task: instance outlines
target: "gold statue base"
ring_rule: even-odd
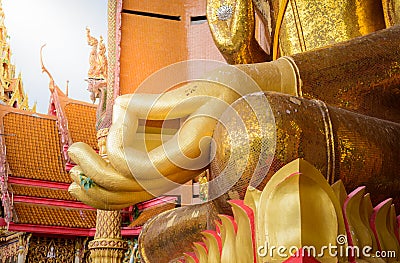
[[[128,247],[128,243],[120,239],[111,239],[106,238],[102,239],[95,239],[89,243],[90,255],[92,263],[119,263],[123,260],[125,252]]]

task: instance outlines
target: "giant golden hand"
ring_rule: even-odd
[[[246,0],[228,0],[224,1],[216,0],[207,0],[207,16],[208,22],[214,41],[221,53],[229,64],[241,64],[263,62],[271,60],[270,56],[261,48],[255,38],[255,16],[252,1]]]
[[[288,94],[321,99],[327,103],[375,117],[400,123],[400,113],[397,104],[391,104],[398,101],[397,68],[399,57],[399,38],[400,26],[394,26],[386,30],[347,42],[317,50],[296,55],[291,58],[283,57],[273,62],[222,67],[213,71],[201,81],[196,81],[161,95],[136,94],[123,96],[117,99],[114,109],[113,123],[108,136],[107,146],[110,163],[106,162],[87,145],[80,143],[72,145],[69,150],[70,157],[79,165],[70,172],[75,182],[71,185],[70,192],[80,200],[97,208],[108,209],[118,209],[163,193],[192,178],[203,170],[209,159],[209,141],[220,113],[238,97],[256,91],[277,91]],[[153,149],[147,150],[143,141],[139,140],[138,119],[163,120],[188,117],[178,132],[168,141]],[[82,181],[93,182],[92,187],[86,190],[81,184]]]
[[[120,96],[115,102],[113,116],[113,122],[107,138],[107,151],[109,162],[103,159],[89,146],[83,143],[76,143],[71,146],[68,151],[70,157],[78,165],[71,170],[71,176],[75,182],[69,188],[70,193],[85,203],[99,209],[119,209],[151,198],[163,194],[192,179],[208,167],[210,156],[210,142],[213,131],[220,115],[230,104],[243,95],[262,90],[270,90],[296,94],[297,81],[295,72],[289,59],[281,59],[272,63],[245,65],[235,67],[226,65],[209,73],[204,80],[200,80],[189,83],[179,88],[160,95],[156,94],[132,94]],[[148,151],[138,131],[138,119],[153,120],[165,120],[177,118],[187,118],[176,134],[170,139],[164,142],[159,146]],[[84,187],[80,184],[84,181],[91,181],[90,187]]]

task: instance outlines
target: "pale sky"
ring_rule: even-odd
[[[90,102],[85,80],[89,66],[89,55],[91,47],[87,45],[86,34],[86,25],[90,28],[93,36],[97,38],[101,35],[107,40],[107,0],[1,0],[5,14],[5,22],[10,40],[12,55],[12,62],[17,66],[17,74],[21,71],[25,90],[28,94],[30,107],[37,100],[37,111],[41,113],[47,113],[50,94],[48,87],[49,80],[47,74],[42,74],[40,64],[40,48],[44,43],[43,56],[44,64],[53,76],[57,85],[65,91],[66,81],[69,80],[69,97]]]

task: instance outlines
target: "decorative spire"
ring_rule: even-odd
[[[98,45],[98,40],[92,36],[90,34],[90,28],[87,27],[86,30],[87,39],[88,45],[92,47],[92,48],[89,59],[90,67],[88,73],[88,77],[91,78],[96,78],[97,70]]]
[[[106,54],[106,47],[103,41],[103,37],[101,35],[100,38],[98,54],[98,58],[97,61],[98,65],[98,69],[97,74],[99,78],[106,80],[107,78],[108,62]]]
[[[87,39],[88,45],[92,47],[92,49],[89,58],[90,67],[88,73],[88,77],[91,79],[99,79],[106,80],[107,78],[107,69],[108,63],[106,53],[106,48],[102,36],[99,37],[99,41],[94,37],[90,35],[90,30],[87,26],[86,30],[87,34]]]
[[[15,65],[11,63],[11,51],[10,46],[8,41],[9,37],[4,23],[5,16],[2,8],[2,4],[1,0],[0,1],[0,99],[3,103],[12,107],[30,111],[35,111],[34,109],[30,109],[28,102],[28,97],[24,90],[23,86],[22,77],[20,72],[16,78]]]
[[[99,41],[90,34],[90,29],[86,27],[88,45],[92,47],[89,58],[90,67],[88,73],[88,79],[86,80],[88,83],[88,90],[90,93],[90,97],[93,103],[95,103],[98,97],[99,101],[99,105],[97,109],[97,122],[96,127],[100,127],[104,120],[106,115],[107,101],[107,80],[108,62],[106,52],[106,47],[103,41],[103,37],[101,36],[99,37]]]

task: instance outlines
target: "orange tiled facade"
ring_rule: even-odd
[[[178,62],[193,59],[209,59],[223,61],[223,58],[214,44],[206,20],[206,0],[181,0],[177,1],[171,0],[164,1],[160,0],[134,1],[136,0],[122,0],[121,30],[120,79],[120,94],[133,93],[140,84],[144,80],[153,73],[162,68]],[[155,93],[159,91],[155,88],[154,90],[145,90],[141,92]]]
[[[80,103],[70,102],[65,107],[66,118],[68,119],[68,126],[72,142],[84,142],[91,146],[93,149],[98,150],[96,135],[96,107]]]

